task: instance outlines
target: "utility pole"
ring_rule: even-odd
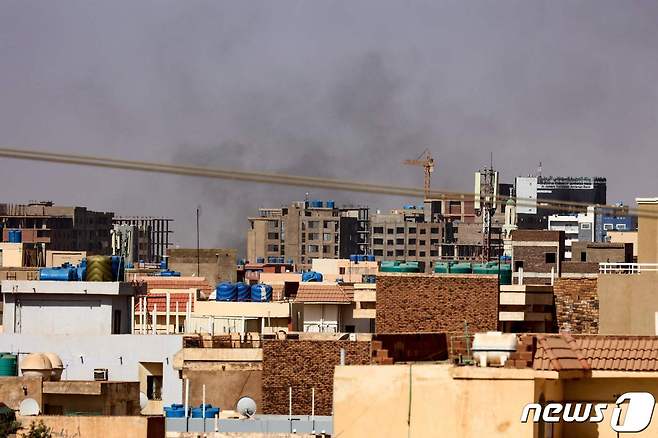
[[[481,255],[482,261],[488,261],[492,258],[491,237],[491,228],[492,218],[495,212],[497,206],[498,188],[498,172],[493,169],[493,156],[491,155],[490,166],[475,173],[475,194],[476,192],[475,206],[482,218],[483,225],[482,232],[482,253]]]
[[[198,205],[196,209],[196,226],[197,248],[197,269],[196,273],[198,278],[200,275],[200,236],[199,225],[200,209],[200,205]]]

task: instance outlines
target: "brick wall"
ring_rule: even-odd
[[[340,363],[340,349],[345,348],[346,365],[362,365],[371,363],[371,342],[357,341],[293,340],[273,340],[263,342],[263,360],[262,389],[263,405],[262,412],[266,414],[288,414],[289,398],[289,387],[292,387],[293,397],[292,413],[299,415],[310,415],[312,403],[312,388],[315,388],[315,414],[320,415],[331,415],[333,399],[333,385],[334,367]]]
[[[387,274],[377,276],[376,327],[377,333],[446,332],[464,332],[464,321],[468,322],[470,332],[493,330],[497,329],[497,316],[498,288],[497,277],[481,275],[434,275],[412,274]]]
[[[515,271],[517,262],[523,262],[523,266],[524,272],[550,273],[552,268],[553,268],[557,276],[560,253],[557,244],[554,246],[513,246],[514,267]],[[556,262],[554,263],[546,263],[546,253],[554,253]]]
[[[599,308],[599,303],[597,291],[597,278],[559,278],[555,280],[554,291],[558,330],[577,334],[598,334]]]

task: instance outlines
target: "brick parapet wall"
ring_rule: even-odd
[[[597,278],[559,278],[554,282],[554,292],[558,330],[575,334],[597,334],[599,322],[599,303],[597,291]]]
[[[350,365],[363,365],[371,363],[371,342],[362,341],[306,340],[274,340],[263,342],[263,367],[262,382],[263,405],[262,412],[266,414],[288,414],[289,398],[289,388],[292,388],[292,412],[296,415],[310,415],[312,407],[312,388],[315,388],[315,414],[320,415],[331,415],[333,400],[333,383],[334,369],[340,362],[340,349],[345,348],[345,364]]]
[[[470,333],[497,329],[498,321],[498,285],[496,276],[484,275],[434,275],[412,274],[386,274],[377,276],[376,329],[378,333],[445,332],[463,332],[466,321]]]

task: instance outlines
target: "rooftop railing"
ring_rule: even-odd
[[[658,263],[599,263],[599,273],[606,274],[638,274],[642,272],[658,272]]]

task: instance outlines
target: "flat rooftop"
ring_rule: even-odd
[[[93,295],[133,295],[135,290],[132,284],[127,282],[98,282],[76,281],[40,281],[18,280],[2,280],[0,290],[3,293],[38,294],[70,294]]]

